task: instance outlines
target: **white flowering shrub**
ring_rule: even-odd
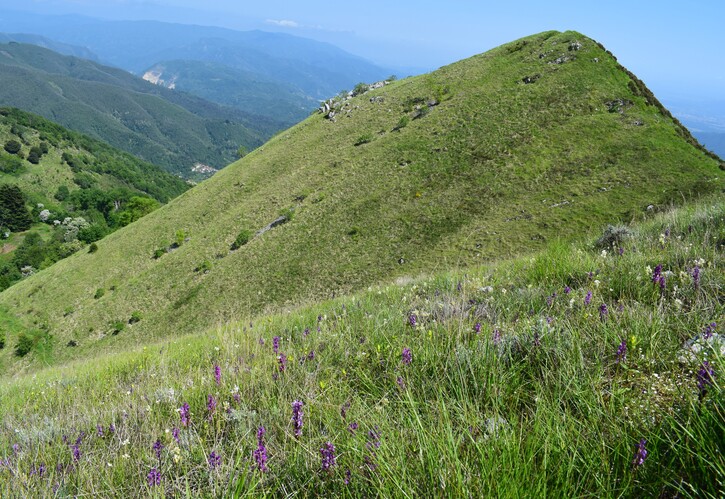
[[[64,235],[64,242],[71,242],[77,240],[79,232],[84,229],[90,227],[90,223],[86,221],[83,217],[78,217],[74,218],[68,217],[63,220],[62,225],[65,232]]]
[[[47,209],[43,209],[39,214],[39,219],[43,222],[47,222],[47,221],[50,217],[51,212]]]

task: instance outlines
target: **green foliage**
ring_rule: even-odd
[[[0,185],[0,227],[4,227],[14,231],[23,231],[29,229],[32,223],[32,218],[25,204],[25,196],[18,186],[10,184]]]
[[[354,143],[355,146],[358,146],[372,142],[374,136],[370,133],[366,133],[358,137]]]
[[[98,288],[95,293],[94,295],[94,299],[98,299],[102,298],[105,294],[105,289],[102,288]]]
[[[37,146],[33,146],[30,150],[28,154],[27,159],[30,163],[35,164],[39,164],[43,153],[41,148]]]
[[[248,243],[253,234],[251,230],[247,229],[242,229],[237,236],[231,246],[230,250],[236,250]]]
[[[14,351],[14,355],[17,357],[24,357],[38,346],[41,342],[49,340],[49,336],[46,332],[38,331],[30,331],[26,332],[21,332],[18,336],[17,342]]]
[[[127,324],[122,321],[112,321],[109,326],[111,330],[111,334],[114,336],[118,335],[120,333],[125,329],[126,325]]]
[[[246,147],[242,146],[240,146],[237,150],[237,157],[241,159],[242,158],[248,154],[248,151]]]
[[[70,192],[67,186],[65,185],[60,185],[57,189],[56,193],[54,194],[54,198],[58,201],[62,202],[69,198]]]
[[[363,94],[369,90],[369,85],[363,82],[361,82],[356,85],[353,89],[353,94],[354,96]]]
[[[76,185],[82,189],[89,189],[95,186],[97,182],[95,178],[90,174],[86,172],[79,172],[74,175],[73,181]]]
[[[137,196],[133,196],[126,204],[123,211],[118,215],[118,223],[120,226],[124,226],[137,220],[159,208],[160,204],[155,200],[151,198]]]
[[[180,229],[176,231],[175,236],[175,247],[179,247],[184,243],[187,236],[185,231]]]
[[[141,312],[139,311],[134,311],[131,315],[131,316],[128,322],[129,324],[133,324],[137,323],[141,321],[143,317]]]
[[[10,174],[16,174],[20,173],[24,170],[24,166],[23,162],[19,157],[11,155],[0,154],[0,172]]]
[[[203,273],[208,273],[212,268],[212,263],[208,260],[204,260],[195,270],[196,272]]]
[[[167,253],[167,249],[165,248],[159,248],[155,250],[154,251],[152,256],[154,259],[158,259],[160,258]]]
[[[11,154],[16,154],[21,151],[22,147],[22,144],[16,140],[12,139],[6,142],[4,146],[5,151]]]
[[[92,254],[96,252],[97,252],[98,248],[97,244],[94,242],[92,242],[89,246],[88,254]]]
[[[409,123],[410,119],[407,115],[403,115],[395,126],[393,130],[399,130],[406,127]]]

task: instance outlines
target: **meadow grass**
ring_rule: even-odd
[[[632,228],[632,237],[603,250],[591,244],[554,243],[533,256],[410,280],[276,314],[258,316],[208,331],[115,354],[42,370],[31,376],[4,379],[0,385],[0,494],[4,497],[218,496],[461,497],[721,497],[725,492],[725,450],[721,351],[706,348],[689,359],[682,348],[686,341],[711,334],[717,339],[723,327],[725,207],[722,199],[711,199],[665,213]],[[293,402],[301,401],[301,416],[293,417]],[[635,454],[642,439],[646,453]],[[268,458],[260,470],[260,455]]]

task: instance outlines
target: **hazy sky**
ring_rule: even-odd
[[[262,29],[285,32],[331,42],[347,50],[389,67],[431,69],[486,50],[519,37],[547,30],[577,30],[601,42],[615,54],[621,62],[644,80],[657,93],[694,99],[704,98],[725,100],[725,41],[722,36],[725,20],[725,0],[672,0],[546,1],[523,0],[490,2],[469,0],[432,1],[428,0],[365,0],[358,2],[315,0],[267,0],[256,2],[227,0],[0,0],[6,8],[54,14],[75,13],[114,19],[146,19],[222,26],[239,29]]]

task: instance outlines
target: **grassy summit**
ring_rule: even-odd
[[[641,218],[647,209],[724,188],[718,159],[708,156],[643,86],[598,44],[577,32],[548,32],[516,41],[424,76],[403,80],[346,101],[331,121],[318,114],[278,136],[243,159],[148,216],[99,242],[97,253],[76,255],[0,294],[3,320],[14,327],[46,331],[49,336],[42,360],[53,362],[121,349],[157,338],[199,331],[237,317],[345,293],[399,277],[463,267],[536,250],[554,239],[575,237],[611,222]],[[7,347],[0,355],[7,371],[42,357],[27,355],[20,365]],[[254,235],[276,220],[286,221],[258,235]],[[144,318],[125,327],[135,313]],[[16,343],[16,334],[8,334],[8,345]]]

